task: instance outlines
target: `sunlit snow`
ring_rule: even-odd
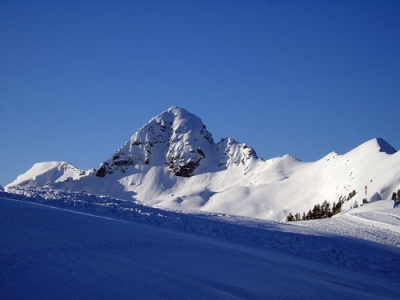
[[[296,298],[319,299],[395,299],[400,297],[400,209],[390,208],[392,201],[382,201],[334,218],[309,222],[283,223],[258,220],[223,214],[197,213],[185,213],[158,209],[127,201],[85,194],[76,194],[53,190],[26,190],[18,194],[0,193],[1,250],[0,287],[3,299],[243,299],[289,299]]]

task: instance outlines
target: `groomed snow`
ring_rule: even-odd
[[[119,199],[52,190],[33,190],[22,190],[19,194],[0,193],[0,235],[1,249],[0,288],[3,299],[258,299],[396,299],[400,298],[400,232],[400,209],[391,209],[392,201],[378,201],[332,219],[309,222],[283,223],[251,219],[223,214],[201,213],[185,213],[168,210],[162,210]]]
[[[381,200],[362,206],[330,219],[296,222],[296,224],[301,226],[335,234],[339,234],[343,236],[347,236],[354,237],[396,247],[400,247],[400,209],[393,209],[393,201],[389,200]]]

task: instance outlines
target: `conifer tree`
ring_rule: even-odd
[[[332,215],[331,210],[330,203],[325,200],[322,205],[321,208],[321,218],[325,218],[333,216]]]
[[[337,214],[341,212],[342,203],[340,200],[336,205],[334,202],[332,210],[333,215]]]
[[[292,213],[289,213],[289,214],[286,219],[287,223],[288,222],[294,221],[294,217],[293,217]]]
[[[309,210],[306,216],[306,220],[311,220],[312,218],[312,214],[311,210]]]
[[[315,205],[313,209],[312,214],[313,219],[319,219],[321,216],[321,207],[318,203],[317,205]]]

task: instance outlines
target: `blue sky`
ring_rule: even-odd
[[[343,153],[374,137],[382,137],[396,149],[400,149],[400,1],[284,1],[19,1],[0,1],[0,154],[0,184],[5,185],[30,168],[35,162],[57,160],[67,161],[82,169],[95,168],[128,140],[142,125],[171,106],[180,106],[199,116],[217,142],[222,137],[230,137],[253,146],[259,156],[267,159],[289,153],[304,161],[316,161],[332,151]]]

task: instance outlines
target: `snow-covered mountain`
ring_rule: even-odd
[[[238,144],[233,139],[223,140],[219,144],[215,144],[211,134],[207,131],[206,127],[198,117],[181,108],[171,107],[166,111],[159,115],[153,118],[133,135],[122,147],[115,152],[112,158],[102,163],[95,174],[103,178],[107,174],[112,174],[119,171],[126,172],[129,166],[147,165],[150,166],[166,166],[169,171],[176,176],[189,177],[203,172],[218,171],[218,167],[225,167],[231,164],[239,164],[240,162],[245,165],[250,159],[257,159],[255,152],[248,148],[243,144]]]
[[[35,164],[32,168],[4,188],[9,191],[17,187],[44,187],[106,195],[124,199],[141,201],[146,204],[182,210],[199,210],[226,213],[273,220],[284,220],[289,213],[304,212],[326,200],[331,203],[353,197],[343,205],[346,210],[357,201],[360,205],[365,197],[369,200],[390,199],[392,193],[400,189],[400,153],[381,138],[372,139],[343,155],[333,152],[315,162],[305,163],[289,155],[265,160],[258,157],[252,148],[231,138],[223,139],[216,144],[200,118],[181,108],[172,107],[151,120],[141,128],[120,148],[107,160],[94,170],[82,171],[65,162],[48,162]]]

